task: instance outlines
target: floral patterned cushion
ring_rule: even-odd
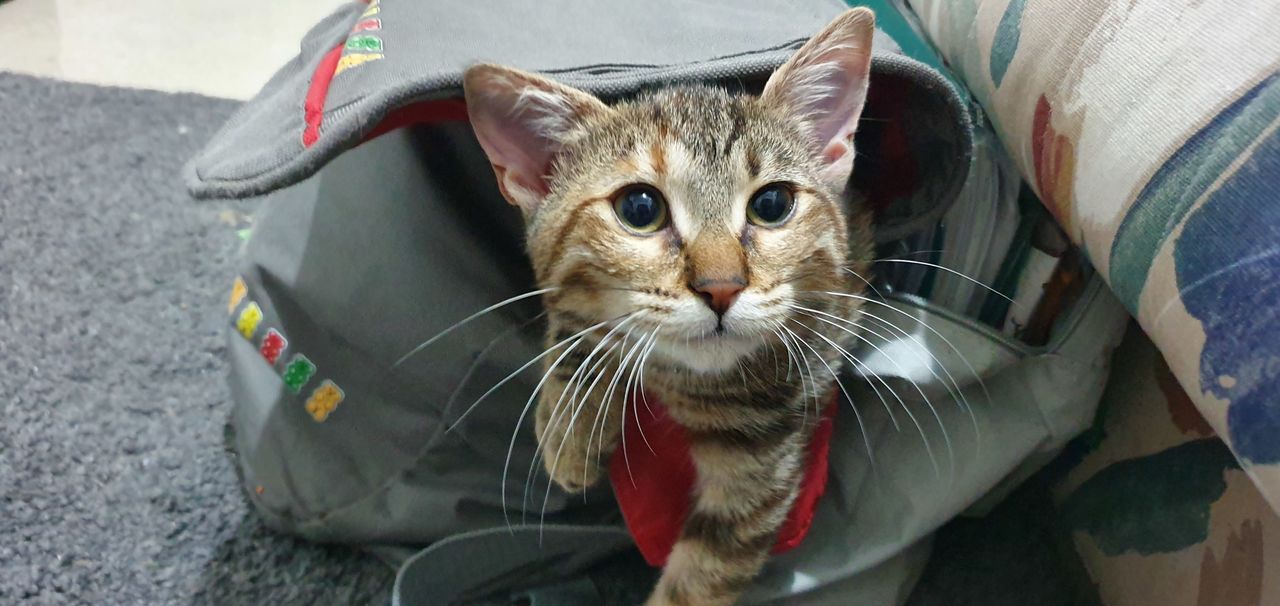
[[[1227,3],[1192,0],[909,0],[927,32],[988,113],[1011,155],[1052,213],[1082,247],[1159,348],[1198,409],[1225,440],[1272,505],[1280,510],[1280,201],[1280,34],[1280,4],[1263,0]]]
[[[1062,514],[1106,604],[1235,605],[1280,603],[1280,516],[1280,357],[1280,34],[1280,4],[1264,0],[1205,2],[1197,0],[907,0],[929,37],[985,110],[1021,171],[1065,230],[1084,250],[1163,355],[1135,345],[1120,348],[1104,408],[1114,413],[1076,443],[1082,448],[1058,486]]]

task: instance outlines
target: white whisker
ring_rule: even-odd
[[[608,331],[578,366],[566,382],[549,415],[547,424],[543,429],[542,434],[536,439],[539,445],[544,444],[548,434],[559,420],[565,396],[570,393],[570,387],[580,386],[580,378],[587,369],[591,359],[615,332],[619,330],[635,317],[638,312],[632,312],[623,318],[621,322]],[[526,508],[530,486],[535,477],[534,471],[541,456],[541,447],[532,458],[526,477],[524,493],[522,500],[522,511]],[[550,490],[550,479],[547,486]]]
[[[876,287],[872,282],[853,269],[848,267],[841,267],[842,270],[857,278],[861,281],[873,292],[878,296],[884,296]]]
[[[628,383],[624,390],[623,408],[621,412],[619,433],[620,437],[620,446],[624,459],[624,464],[633,487],[635,487],[635,481],[633,475],[626,443],[626,419],[628,403],[634,412],[637,425],[637,429],[641,432],[641,436],[649,450],[656,455],[643,432],[631,388],[630,383],[634,376],[634,366],[632,376],[628,378]],[[641,364],[651,345],[645,345],[641,357],[637,359],[637,367]],[[647,339],[653,341],[660,325],[654,331],[642,338],[642,343]]]
[[[779,341],[783,344],[788,356],[788,375],[787,380],[790,381],[790,366],[794,358],[791,349],[792,346],[786,335],[781,332],[784,329],[779,322],[774,321],[770,323],[777,328],[772,329],[774,334],[778,337]],[[802,408],[803,416],[802,420],[806,425],[808,421],[809,408],[807,401],[807,389],[804,384],[803,375],[797,371],[801,382],[801,398],[806,401]],[[797,368],[799,368],[799,363],[797,362]]]
[[[777,321],[771,321],[770,323],[774,328],[770,329],[782,344],[787,355],[787,375],[786,379],[789,383],[791,375],[791,366],[793,362],[796,363],[797,373],[801,380],[802,394],[802,398],[805,398],[804,389],[803,375],[799,373],[799,363],[795,358],[793,351],[793,346],[787,335],[782,332],[785,328]],[[807,425],[808,419],[808,404],[803,407],[804,416],[803,420]]]
[[[955,478],[955,471],[956,461],[953,446],[943,420],[927,395],[917,382],[909,378],[908,374],[898,361],[868,339],[835,323],[808,313],[809,316],[842,330],[876,350],[898,368],[904,378],[915,388],[934,417],[940,428],[948,452],[950,477],[953,482]],[[905,404],[903,409],[909,411]],[[815,334],[821,334],[814,330]]]
[[[882,318],[863,309],[858,309],[857,313],[876,321],[886,327],[906,337],[927,354],[933,362],[922,360],[918,353],[915,354],[916,360],[927,364],[931,373],[947,390],[957,404],[969,417],[974,431],[976,456],[980,456],[982,442],[981,431],[973,407],[958,382],[938,357],[922,342],[909,332]],[[888,343],[893,342],[889,338],[865,325],[840,318],[836,316],[830,316],[837,320],[859,328]],[[946,381],[933,369],[935,365],[945,375]]]
[[[478,368],[481,362],[494,347],[502,340],[526,328],[548,314],[545,310],[532,318],[518,325],[508,328],[489,342],[476,356],[454,388],[445,404],[443,417],[447,418],[462,390]]]
[[[604,439],[606,434],[607,412],[611,406],[616,387],[628,364],[642,347],[646,343],[642,335],[633,347],[627,350],[618,365],[611,380],[602,397],[602,401],[592,425],[591,431],[588,436],[585,457],[589,459],[592,440],[595,436],[597,425],[600,429],[600,435],[596,458],[598,467],[604,448]],[[624,348],[634,326],[623,338]],[[626,412],[625,392],[622,407],[622,415]],[[587,483],[586,471],[584,468],[584,487]],[[586,496],[584,491],[584,501]]]
[[[410,358],[419,353],[440,339],[472,321],[484,315],[509,304],[557,290],[560,287],[550,287],[529,292],[513,297],[492,305],[473,314],[454,324],[425,341],[401,357],[390,367],[393,371]]]
[[[489,396],[521,373],[556,349],[564,345],[572,337],[564,341],[552,346],[533,358],[492,386],[478,398],[454,421],[446,428],[446,433],[450,432],[459,424],[484,400]],[[596,325],[598,327],[605,325],[607,321]]]
[[[937,357],[922,343],[908,332],[862,309],[858,309],[857,313],[876,320],[882,323],[889,328],[900,332],[928,354],[932,360],[946,375],[950,382],[946,381],[934,368],[934,364],[926,363],[926,367],[935,379],[942,384],[960,408],[967,413],[971,420],[976,436],[980,435],[975,415],[958,383]],[[879,338],[888,343],[893,342],[889,338],[867,326],[829,313],[801,306],[791,306],[792,308],[823,316],[835,321],[850,325]],[[923,362],[917,352],[916,358]],[[841,329],[852,334],[848,329]],[[951,384],[955,386],[954,391]]]
[[[646,395],[644,366],[647,362],[658,342],[657,331],[655,329],[655,335],[646,349],[643,355],[638,381],[641,397],[645,405],[647,411],[651,416],[655,415],[647,399]]]
[[[880,377],[870,372],[869,367],[858,358],[842,348],[837,348],[840,354],[856,368],[866,369],[868,375],[879,380],[894,399],[905,409],[907,405],[891,386]],[[876,385],[874,380],[868,379],[867,384],[873,391],[882,404],[885,411],[896,431],[901,431],[901,426],[889,403]],[[802,325],[807,329],[813,331],[810,327]],[[911,411],[907,411],[909,416]],[[789,305],[786,307],[795,307]]]
[[[850,407],[854,413],[861,432],[868,457],[868,463],[874,468],[876,465],[873,452],[864,422],[854,400],[849,394],[835,371],[825,359],[810,345],[802,340],[801,343],[811,350],[818,359],[828,370],[836,384],[845,397],[850,403]],[[797,322],[797,324],[804,325]]]
[[[633,368],[625,389],[631,402],[631,406],[637,422],[637,429],[650,453],[656,456],[656,452],[647,439],[638,415],[638,407],[635,402],[636,396],[635,385],[639,386],[639,397],[644,399],[646,407],[652,419],[653,413],[643,392],[644,365],[657,339],[657,334],[661,327],[660,323],[646,338],[649,342],[645,347]],[[625,436],[625,409],[624,407],[622,422],[623,435]],[[633,385],[633,380],[638,382]],[[624,458],[626,453],[624,448]]]
[[[891,419],[895,419],[892,414],[887,402],[875,384],[877,380],[887,389],[892,397],[896,400],[920,435],[928,457],[937,477],[941,477],[940,469],[935,455],[921,424],[910,408],[901,397],[884,378],[873,372],[865,363],[841,346],[809,326],[796,322],[825,341],[834,348],[853,365],[855,369],[860,367],[867,376],[867,384],[877,394]],[[895,429],[901,431],[900,426],[895,423]]]
[[[563,432],[548,474],[549,478],[554,478],[563,450],[569,439],[579,415],[589,399],[590,394],[607,370],[602,368],[594,379],[581,400],[575,405],[572,397],[567,407],[572,410],[568,422]],[[539,536],[541,540],[546,510],[552,486],[549,481],[545,493],[539,520]],[[607,359],[625,341],[618,341],[607,350],[602,359]]]
[[[878,259],[873,261],[875,263],[900,263],[917,265],[931,267],[944,271],[968,281],[1004,299],[1016,307],[1022,307],[1011,298],[988,285],[961,272],[933,263],[921,261],[905,259]]]
[[[502,496],[502,505],[504,516],[510,528],[510,523],[505,499],[506,487],[509,466],[515,443],[517,439],[519,428],[544,384],[554,371],[561,361],[573,351],[582,340],[582,336],[605,325],[612,320],[608,320],[589,327],[567,338],[553,347],[557,347],[561,344],[572,341],[571,345],[551,364],[532,391],[518,419],[512,436],[503,470],[501,490]]]
[[[820,405],[818,399],[818,392],[812,369],[807,357],[797,344],[796,347],[797,351],[800,355],[798,359],[797,366],[798,372],[800,376],[802,391],[802,398],[807,393],[811,395],[815,410],[820,414]],[[793,340],[799,342],[800,338],[792,331],[788,329],[779,322],[778,327]],[[809,381],[809,388],[805,390],[805,384],[806,368]],[[803,362],[803,367],[799,365]],[[808,410],[806,405],[806,415]]]
[[[963,353],[947,338],[942,333],[930,326],[922,320],[906,312],[884,302],[860,295],[829,291],[810,291],[816,293],[849,298],[877,305],[886,308],[915,322],[941,340],[957,355],[970,372],[983,391],[989,406],[991,402],[990,394],[982,378]]]

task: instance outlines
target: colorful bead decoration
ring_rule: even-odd
[[[251,301],[242,311],[237,320],[236,326],[238,331],[247,339],[251,340],[263,318],[262,310],[257,303]]]
[[[368,19],[364,19],[358,22],[352,29],[353,32],[376,31],[381,29],[381,20],[377,18],[370,18]]]
[[[351,35],[345,43],[343,55],[334,69],[333,75],[336,76],[350,69],[375,61],[383,59],[383,42],[379,36],[373,34],[382,29],[382,20],[373,16],[380,12],[378,0],[369,0],[369,6],[351,30]]]
[[[343,401],[345,397],[343,390],[331,380],[325,379],[312,392],[305,403],[305,409],[315,422],[324,422]],[[294,394],[300,394],[303,389],[317,373],[317,365],[299,352],[291,357],[280,375],[286,388]],[[269,365],[275,366],[289,347],[289,341],[281,331],[275,328],[267,328],[259,344],[259,352]],[[235,325],[238,332],[246,339],[252,341],[264,319],[264,311],[257,302],[250,300],[236,317]],[[228,312],[232,313],[247,299],[248,287],[244,280],[238,276],[233,283],[228,302]],[[344,62],[351,58],[353,67],[371,59],[358,59],[364,57],[382,58],[382,55],[352,55],[342,58]],[[259,486],[256,491],[261,494],[263,489]]]
[[[313,392],[306,403],[306,410],[316,422],[324,422],[344,399],[344,393],[335,383],[326,379]]]
[[[373,53],[364,53],[362,54],[353,54],[344,56],[340,59],[337,67],[335,70],[335,76],[351,68],[357,67],[366,63],[385,58],[383,54]]]
[[[350,51],[361,52],[383,52],[383,44],[381,39],[375,36],[363,35],[350,37],[346,43],[345,48]]]
[[[288,341],[275,328],[269,329],[261,344],[260,352],[268,363],[274,365],[277,361],[282,353],[288,346]]]
[[[235,309],[243,300],[247,294],[247,286],[241,277],[237,277],[233,284],[228,303],[228,314],[233,313]]]
[[[307,358],[301,354],[296,354],[286,367],[282,378],[285,385],[290,391],[296,394],[300,392],[302,388],[316,372],[316,365]]]

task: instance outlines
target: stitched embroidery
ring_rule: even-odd
[[[243,300],[247,294],[247,286],[241,277],[237,277],[233,284],[228,303],[228,314],[233,313],[235,309]]]
[[[306,403],[306,410],[316,422],[324,422],[343,400],[345,396],[344,392],[333,382],[326,379],[313,392]]]
[[[358,35],[348,39],[345,45],[346,50],[358,52],[379,52],[383,51],[383,44],[381,39],[375,36],[367,35]]]
[[[344,56],[341,58],[335,71],[335,76],[347,70],[364,64],[384,58],[384,54],[354,54]]]
[[[377,0],[371,0],[370,6],[352,28],[350,36],[343,46],[343,55],[332,73],[335,77],[343,72],[367,63],[385,58],[382,52],[384,48],[383,41],[377,36],[370,33],[381,31],[382,25],[382,19],[371,17],[380,11]]]
[[[290,391],[296,394],[300,392],[302,388],[315,373],[317,368],[315,364],[301,354],[296,354],[287,366],[285,370],[282,378],[285,385]]]
[[[262,311],[259,305],[255,302],[251,301],[241,312],[237,320],[236,326],[238,331],[247,339],[252,339],[263,317]]]
[[[381,19],[375,18],[370,18],[368,19],[364,19],[360,21],[352,28],[352,32],[376,31],[381,29]]]
[[[269,329],[261,344],[260,352],[269,364],[274,365],[288,345],[288,341],[275,328]]]

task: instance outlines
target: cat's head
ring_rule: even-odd
[[[843,14],[773,74],[759,97],[703,86],[670,86],[609,107],[592,95],[526,72],[493,65],[474,66],[465,75],[466,102],[473,127],[494,168],[502,194],[525,213],[529,253],[541,287],[559,288],[543,298],[552,317],[581,327],[638,312],[629,323],[634,335],[656,335],[654,353],[702,372],[733,368],[740,358],[759,348],[797,312],[790,306],[815,297],[804,293],[847,289],[844,269],[852,249],[861,254],[871,245],[866,219],[847,210],[843,195],[854,162],[852,140],[866,94],[874,18],[869,10],[855,9]]]

